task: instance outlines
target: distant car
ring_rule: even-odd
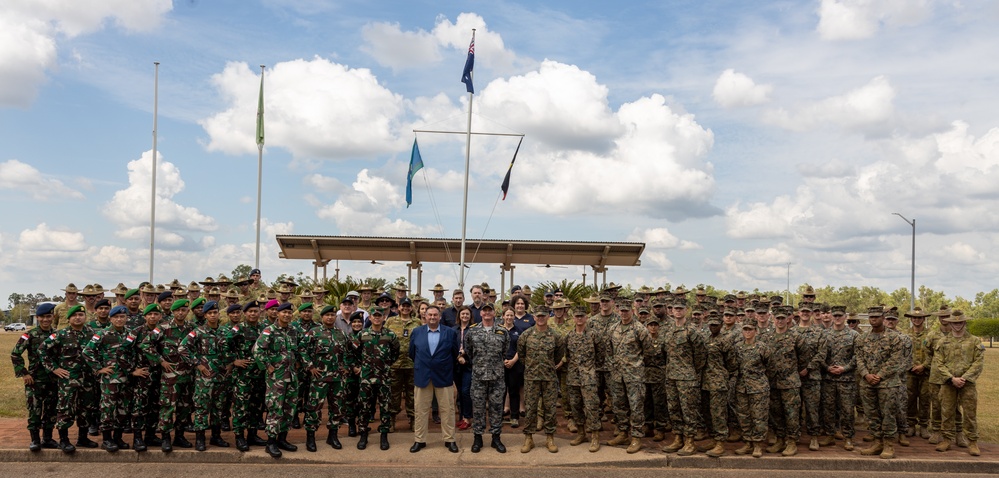
[[[27,327],[25,323],[12,323],[5,326],[4,325],[4,330],[7,331],[22,331],[27,329]]]

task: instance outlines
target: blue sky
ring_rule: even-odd
[[[499,186],[517,141],[507,138],[473,139],[468,234],[474,238],[647,242],[642,268],[611,270],[607,279],[637,285],[711,284],[726,289],[783,289],[787,281],[819,285],[871,285],[890,290],[908,287],[911,229],[891,212],[917,218],[917,283],[965,297],[996,287],[999,216],[999,121],[996,95],[999,6],[987,1],[836,0],[753,2],[368,2],[326,1],[14,0],[0,6],[0,201],[9,209],[0,228],[0,292],[55,292],[69,282],[134,285],[148,276],[149,173],[152,142],[153,60],[160,65],[156,282],[200,279],[253,261],[256,161],[253,137],[260,64],[265,64],[267,127],[263,209],[265,278],[312,269],[311,263],[278,260],[274,233],[459,237],[464,138],[419,135],[426,169],[416,177],[413,206],[405,207],[405,177],[414,128],[463,129],[467,105],[460,74],[472,27],[477,29],[473,129],[526,134],[507,201],[498,202]],[[579,278],[583,268],[553,269],[520,266],[516,282]],[[407,274],[404,265],[341,264],[342,274],[393,278]],[[456,267],[426,265],[423,282],[456,283]],[[497,266],[474,265],[468,281],[499,283]]]

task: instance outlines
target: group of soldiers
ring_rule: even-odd
[[[35,326],[21,336],[11,355],[16,375],[24,380],[32,451],[53,447],[72,454],[78,446],[113,451],[131,448],[122,435],[132,433],[131,450],[228,447],[221,431],[233,431],[237,450],[262,445],[272,457],[298,448],[287,440],[288,429],[305,426],[307,450],[316,451],[316,432],[325,424],[329,447],[342,449],[337,430],[345,423],[359,450],[367,448],[369,424],[379,415],[380,448],[386,451],[403,403],[412,428],[413,364],[406,354],[410,333],[425,323],[424,308],[437,306],[447,327],[467,308],[474,323],[464,338],[459,362],[472,368],[473,452],[479,452],[487,427],[500,453],[505,401],[515,403],[503,379],[518,361],[523,368],[525,424],[523,454],[534,449],[533,434],[544,429],[549,452],[555,452],[556,410],[560,399],[574,447],[589,441],[591,453],[600,450],[603,421],[613,422],[615,434],[606,444],[638,453],[646,436],[659,443],[674,435],[662,450],[687,456],[701,451],[714,458],[726,454],[725,442],[744,442],[734,453],[761,457],[764,451],[794,456],[803,430],[810,437],[809,450],[841,443],[846,450],[854,450],[854,420],[867,420],[870,444],[859,453],[890,458],[914,436],[930,440],[941,452],[957,445],[978,456],[975,384],[983,369],[984,347],[966,331],[966,315],[944,308],[931,314],[916,308],[905,313],[910,326],[900,331],[898,310],[881,306],[851,315],[843,307],[816,303],[813,289],[807,289],[798,308],[784,305],[782,299],[741,293],[714,299],[704,291],[639,289],[633,298],[619,297],[621,287],[611,283],[582,304],[570,304],[559,291],[544,294],[544,300],[505,328],[501,318],[516,307],[521,290],[499,305],[487,284],[471,286],[472,304],[464,305],[463,291],[456,290],[449,305],[438,283],[427,300],[397,284],[389,294],[364,285],[330,306],[321,287],[294,295],[295,283],[266,287],[257,269],[240,281],[216,280],[129,289],[120,283],[109,299],[101,286],[67,287],[65,303],[38,305]],[[74,423],[79,428],[75,445],[68,435]],[[860,328],[861,314],[868,318],[869,329]],[[940,321],[937,329],[926,323],[929,316]],[[695,442],[708,439],[712,444],[699,449]],[[87,436],[103,434],[100,445]],[[184,434],[194,432],[194,445]]]

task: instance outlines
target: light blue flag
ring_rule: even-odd
[[[417,140],[415,138],[411,156],[409,167],[407,182],[406,195],[407,209],[412,203],[412,182],[415,175],[418,171],[424,167],[423,161],[418,148]]]

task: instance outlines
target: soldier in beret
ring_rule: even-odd
[[[11,359],[15,376],[23,381],[27,403],[28,420],[27,425],[31,439],[29,449],[35,453],[43,448],[58,448],[58,444],[51,437],[56,418],[56,405],[59,392],[57,378],[43,366],[40,347],[53,332],[54,312],[56,305],[52,303],[42,303],[37,306],[35,314],[38,326],[24,332],[14,346],[11,353]],[[28,363],[26,368],[23,356],[27,352]],[[44,435],[39,436],[40,430]]]

